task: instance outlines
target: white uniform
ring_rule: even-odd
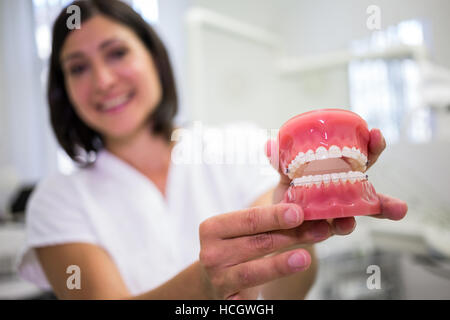
[[[128,164],[106,151],[100,151],[94,167],[78,170],[70,175],[57,174],[42,181],[32,195],[26,214],[27,241],[18,262],[19,275],[45,289],[51,288],[32,248],[52,245],[77,242],[92,243],[103,248],[116,264],[131,294],[136,295],[152,289],[168,280],[198,259],[199,250],[198,227],[201,222],[211,216],[248,207],[254,201],[278,182],[278,175],[266,162],[239,164],[216,164],[209,158],[208,163],[191,158],[185,164],[180,156],[180,150],[192,150],[192,140],[182,138],[174,149],[168,178],[166,200],[153,183]],[[232,131],[242,138],[248,136],[248,130],[254,130],[254,126],[234,125]],[[202,150],[213,150],[217,145],[217,141],[202,137]],[[258,151],[264,158],[264,141],[259,139]],[[235,155],[243,150],[234,149]],[[174,158],[174,152],[178,152],[178,156]]]

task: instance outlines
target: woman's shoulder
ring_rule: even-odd
[[[83,176],[89,173],[83,169],[76,169],[70,173],[54,172],[42,178],[36,185],[30,197],[29,202],[27,205],[27,214],[33,214],[44,210],[56,212],[63,208],[73,207],[78,206],[81,197],[80,190],[80,182],[84,181]]]
[[[77,180],[80,180],[80,176],[84,173],[78,169],[74,169],[71,173],[65,173],[57,171],[49,174],[41,179],[36,185],[35,192],[39,192],[46,191],[46,192],[53,191],[57,192],[58,191],[65,190],[68,188],[74,187],[73,186]]]

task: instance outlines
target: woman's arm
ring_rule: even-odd
[[[131,296],[116,266],[108,254],[100,247],[92,244],[84,243],[71,243],[66,244],[36,248],[37,255],[48,280],[51,285],[56,296],[60,299],[121,299]],[[76,288],[70,289],[73,286],[67,286],[70,281],[71,274],[66,273],[67,268],[73,264],[79,267],[81,289]]]
[[[133,296],[128,290],[115,264],[107,253],[101,248],[93,244],[81,243],[72,243],[60,245],[37,248],[37,255],[56,296],[60,299],[210,299],[205,290],[205,278],[198,262],[193,264],[162,285],[139,296]],[[71,265],[77,265],[80,271],[81,289],[69,289],[67,282],[71,274],[66,273],[67,267]],[[148,270],[151,272],[151,265]]]

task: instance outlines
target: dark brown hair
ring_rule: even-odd
[[[50,110],[50,117],[53,130],[59,143],[69,156],[80,165],[85,166],[91,164],[88,155],[96,153],[103,148],[103,142],[100,134],[85,124],[76,113],[69,99],[66,89],[64,76],[60,61],[60,54],[66,38],[71,31],[66,24],[67,20],[73,13],[67,13],[67,8],[71,5],[76,5],[80,8],[81,18],[81,23],[98,14],[105,16],[132,29],[144,44],[152,56],[159,74],[159,78],[162,88],[162,99],[149,118],[149,128],[154,134],[163,136],[169,142],[174,125],[173,120],[178,110],[178,101],[173,73],[167,52],[161,40],[148,23],[128,5],[118,0],[80,0],[75,1],[62,10],[53,25],[53,35],[48,84],[48,99]]]

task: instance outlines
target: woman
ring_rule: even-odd
[[[302,209],[296,205],[279,203],[288,186],[287,178],[260,178],[251,167],[176,165],[170,161],[175,144],[170,140],[177,107],[175,87],[169,60],[164,47],[155,33],[131,8],[119,1],[94,0],[74,2],[81,8],[82,29],[68,30],[66,26],[67,15],[64,9],[54,24],[48,95],[53,129],[60,144],[72,159],[85,167],[70,176],[56,175],[41,182],[30,202],[27,213],[27,245],[19,269],[21,275],[44,287],[50,286],[59,298],[76,299],[113,299],[132,298],[155,299],[253,299],[257,297],[285,299],[304,298],[315,279],[316,265],[313,244],[336,234],[347,235],[356,227],[354,218],[344,218],[331,221],[303,222]],[[382,217],[398,220],[406,214],[406,203],[380,195],[383,205]],[[371,130],[370,157],[371,165],[386,146],[379,130]],[[79,270],[79,282],[71,283],[71,270]],[[192,243],[192,234],[199,236],[199,243]]]

